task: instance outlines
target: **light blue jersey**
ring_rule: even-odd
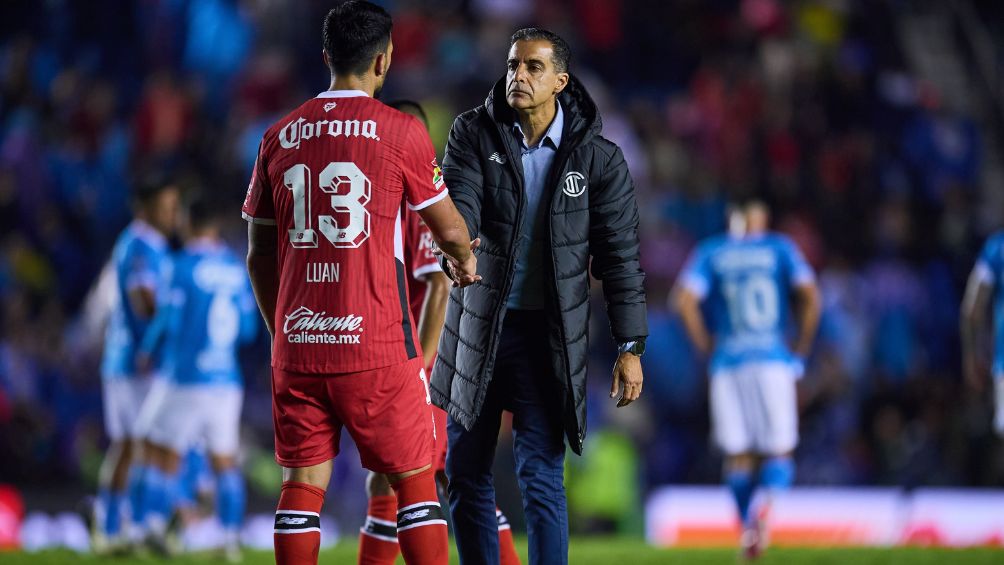
[[[993,288],[993,308],[994,348],[992,372],[996,378],[1004,378],[1004,292],[1001,292],[1004,281],[1004,232],[998,232],[989,238],[985,244],[978,258],[974,268],[973,274],[978,277],[981,283],[988,285]]]
[[[143,344],[144,352],[154,352],[160,345],[163,359],[162,370],[175,383],[184,385],[199,384],[243,384],[237,353],[238,344],[254,339],[257,326],[258,313],[245,267],[230,250],[221,244],[204,240],[198,240],[188,244],[175,258],[171,280],[163,302],[159,307],[157,317]]]
[[[793,287],[813,283],[814,273],[792,241],[780,234],[768,233],[749,237],[717,236],[703,241],[693,253],[681,276],[683,286],[702,300],[709,330],[715,339],[710,368],[712,374],[749,362],[772,361],[791,361],[793,357],[785,337],[790,307],[789,295]]]
[[[116,296],[106,332],[101,372],[104,379],[131,378],[136,374],[135,356],[151,321],[140,318],[133,310],[128,293],[138,288],[147,288],[158,297],[170,270],[169,250],[166,238],[146,222],[137,219],[127,226],[117,240],[113,250],[112,260],[116,282]]]

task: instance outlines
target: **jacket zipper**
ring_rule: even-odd
[[[515,158],[502,126],[492,118],[499,133],[502,144],[509,161],[509,166],[517,181],[518,196],[517,201],[517,213],[514,243],[518,241],[521,235],[526,196],[523,177],[520,170],[516,166]],[[492,353],[492,372],[494,373],[495,358],[498,338],[501,332],[502,319],[500,317],[507,304],[514,278],[511,273],[512,266],[516,255],[510,251],[505,272],[509,273],[501,295],[502,299],[496,309],[493,317],[497,319],[496,325],[493,329],[488,347]]]
[[[554,252],[554,246],[550,244],[551,277],[550,277],[555,300],[559,302],[558,313],[558,325],[559,335],[562,345],[562,353],[564,357],[565,373],[564,378],[567,394],[574,397],[573,389],[571,381],[570,364],[567,348],[565,329],[562,317],[557,279],[557,270]],[[556,183],[569,162],[574,148],[558,156],[561,160],[555,163],[560,166],[551,170],[557,172],[548,179],[548,185],[552,190],[548,210],[548,237],[553,245],[553,217]],[[584,437],[583,429],[586,422],[578,422],[576,414],[576,431],[578,452],[582,450]],[[575,412],[574,399],[571,411]]]

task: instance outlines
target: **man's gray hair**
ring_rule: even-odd
[[[534,27],[519,29],[511,36],[510,47],[518,41],[528,41],[545,40],[551,43],[553,54],[552,61],[557,72],[568,72],[571,54],[569,44],[558,35],[548,30]]]

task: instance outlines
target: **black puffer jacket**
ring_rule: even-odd
[[[548,300],[553,370],[566,394],[562,406],[566,433],[571,449],[580,454],[585,435],[586,371],[588,360],[589,274],[590,255],[594,277],[602,281],[613,336],[619,343],[647,336],[646,303],[643,285],[644,274],[639,263],[638,214],[632,180],[619,147],[600,136],[601,121],[596,107],[580,83],[573,77],[559,98],[564,111],[564,132],[546,185],[553,187],[543,203],[549,210],[550,253],[545,252]],[[492,377],[498,341],[515,270],[514,251],[526,205],[519,146],[510,129],[516,118],[513,110],[505,103],[504,79],[497,83],[484,104],[459,116],[453,124],[443,164],[445,182],[472,235],[482,237],[477,266],[484,282],[451,292],[437,362],[430,382],[433,401],[469,430],[479,414]]]

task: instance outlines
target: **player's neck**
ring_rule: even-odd
[[[541,139],[547,131],[556,115],[556,103],[553,98],[550,101],[535,107],[524,110],[517,110],[517,114],[527,147],[534,147]]]
[[[333,75],[329,87],[328,91],[349,90],[358,90],[364,92],[371,98],[374,96],[375,88],[375,82],[372,76],[368,75],[364,76],[350,75],[337,76]]]
[[[149,215],[141,212],[134,213],[134,221],[160,235],[166,237],[167,233],[149,219]]]

